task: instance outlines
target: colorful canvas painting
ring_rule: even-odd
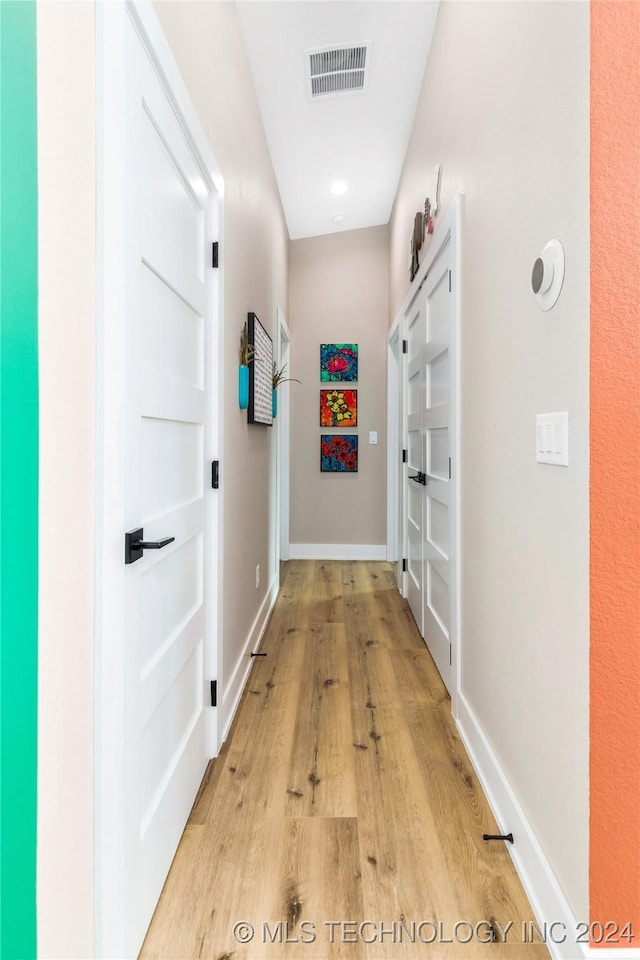
[[[320,351],[320,378],[322,382],[341,381],[358,381],[358,344],[339,343],[337,344],[321,344]]]
[[[321,472],[358,472],[358,435],[321,435]]]
[[[320,425],[326,427],[355,427],[357,423],[357,390],[320,390]]]

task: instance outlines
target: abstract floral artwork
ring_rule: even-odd
[[[321,472],[358,472],[358,435],[321,435]]]
[[[320,425],[326,427],[355,427],[357,423],[357,390],[341,390],[320,390]]]
[[[358,344],[352,344],[340,343],[338,344],[321,344],[320,351],[320,378],[322,382],[333,381],[358,381]]]

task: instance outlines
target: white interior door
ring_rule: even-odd
[[[141,944],[207,765],[205,718],[205,655],[206,617],[205,556],[208,548],[205,491],[205,453],[208,395],[205,383],[205,360],[212,317],[212,300],[210,284],[213,194],[140,38],[130,23],[126,38],[127,121],[126,358],[123,440],[125,449],[125,521],[127,530],[144,528],[143,542],[175,538],[161,549],[146,548],[125,570],[125,697],[126,811],[125,877],[126,943],[135,947]]]
[[[459,348],[460,310],[459,291],[463,198],[457,195],[452,201],[430,242],[415,281],[416,287],[410,291],[398,314],[398,321],[405,325],[407,343],[403,377],[403,436],[407,454],[402,511],[404,534],[403,552],[407,562],[405,577],[406,595],[417,624],[452,699],[452,709],[456,715],[459,684],[460,654],[460,587],[459,578],[461,543],[459,512],[460,492],[460,421]]]
[[[407,598],[420,632],[424,635],[423,623],[424,611],[423,593],[424,579],[423,551],[424,547],[424,501],[425,439],[423,422],[425,383],[424,349],[425,345],[425,318],[424,299],[419,297],[412,306],[407,316],[406,332],[407,336],[406,393],[407,408],[406,412],[407,454],[406,486]]]
[[[451,244],[449,244],[430,269],[421,294],[421,302],[425,318],[424,379],[425,384],[423,416],[426,484],[424,488],[423,611],[423,636],[446,686],[451,692],[452,657],[451,653],[452,575],[451,554],[454,537],[451,471],[452,462],[451,377],[451,345],[454,326],[454,299],[452,295]]]

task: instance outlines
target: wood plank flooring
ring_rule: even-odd
[[[453,723],[448,696],[405,603],[397,592],[392,565],[383,563],[290,561],[261,649],[268,657],[256,659],[229,738],[207,772],[141,952],[141,958],[229,960],[334,960],[398,960],[402,958],[532,960],[550,956],[544,944],[523,942],[522,925],[534,917],[503,843],[484,843],[482,833],[499,831]]]

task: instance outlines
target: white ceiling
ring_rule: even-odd
[[[438,10],[437,0],[240,0],[237,6],[269,147],[291,239],[299,238],[388,223],[416,108]],[[304,51],[311,48],[371,42],[367,91],[310,100],[307,94]],[[330,193],[331,184],[338,179],[348,182],[349,192],[337,197]],[[345,215],[341,224],[331,221],[335,214]]]

